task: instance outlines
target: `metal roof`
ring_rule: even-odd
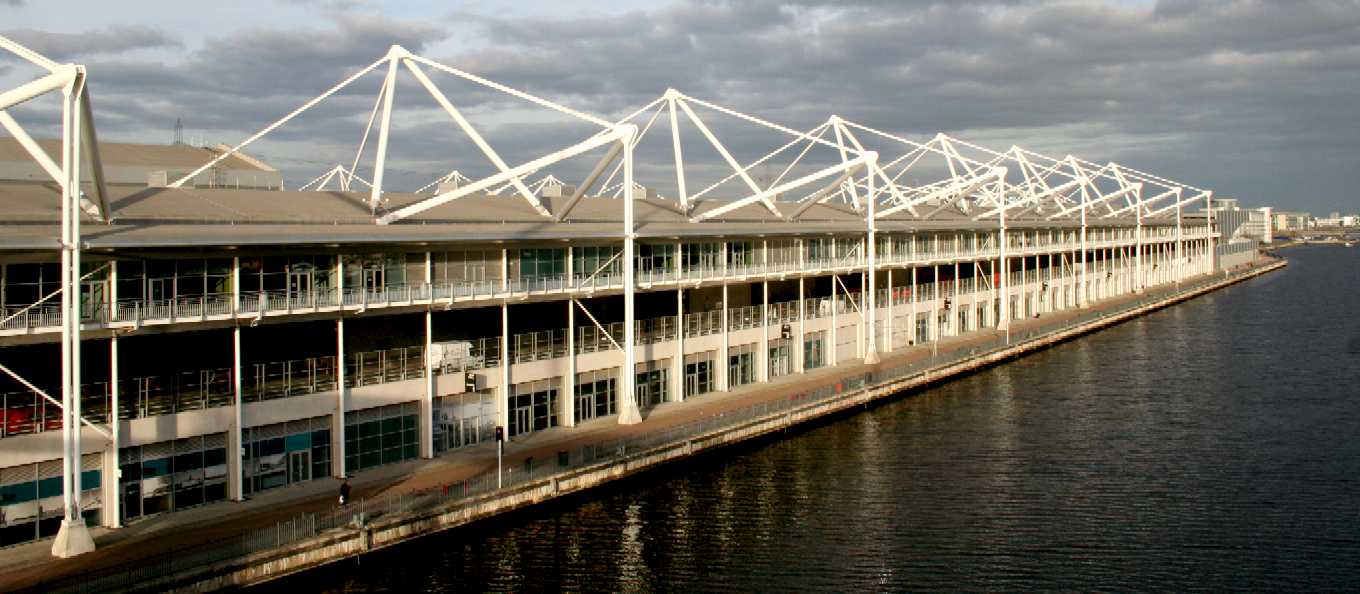
[[[558,223],[540,216],[525,201],[506,196],[472,195],[447,203],[395,224],[378,225],[361,192],[315,192],[189,188],[110,188],[112,223],[105,225],[91,220],[82,227],[82,238],[89,248],[125,248],[460,242],[575,239],[616,239],[622,236],[622,200],[594,197],[583,200],[569,219]],[[639,238],[718,236],[761,236],[864,233],[864,217],[843,203],[824,203],[812,206],[799,221],[789,222],[775,216],[758,204],[749,204],[704,223],[691,223],[673,201],[652,198],[635,200],[635,216]],[[0,250],[56,249],[59,219],[59,191],[55,184],[0,183]],[[944,211],[925,221],[904,213],[878,221],[877,228],[883,232],[930,230],[995,230],[996,221],[978,221],[958,211]],[[1072,228],[1078,224],[1070,219],[1052,220],[1040,219],[1008,220],[1011,228]],[[424,199],[414,194],[387,193],[377,214]],[[731,204],[723,199],[699,200],[695,213]],[[1102,225],[1132,225],[1132,217],[1099,220]],[[543,197],[546,206],[566,199]]]

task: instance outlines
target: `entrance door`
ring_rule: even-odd
[[[304,303],[309,299],[312,286],[312,273],[310,267],[298,265],[295,265],[289,268],[288,279],[288,290],[290,299],[295,305]]]
[[[309,480],[311,479],[311,463],[309,450],[298,451],[290,452],[288,458],[288,480],[289,484],[293,484]]]
[[[140,517],[142,514],[142,499],[140,481],[131,481],[123,483],[123,489],[122,512],[124,520]]]
[[[532,431],[532,406],[515,407],[513,414],[511,431],[512,435],[518,435]]]
[[[167,278],[153,278],[147,280],[148,286],[148,299],[152,301],[167,300],[173,298],[173,279]]]
[[[363,270],[363,285],[367,293],[372,294],[380,293],[384,287],[384,270],[379,266],[366,266]]]

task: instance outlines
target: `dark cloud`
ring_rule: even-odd
[[[128,28],[93,36],[29,34],[34,48],[69,56],[81,38],[79,59],[90,65],[103,133],[146,137],[168,131],[176,116],[221,140],[237,140],[383,55],[393,42],[421,54],[456,35],[458,48],[432,58],[595,114],[619,116],[659,96],[668,87],[804,130],[834,114],[920,139],[945,130],[1007,148],[1012,142],[1056,154],[1074,152],[1096,161],[1114,159],[1256,203],[1321,211],[1355,208],[1350,181],[1360,130],[1353,106],[1360,104],[1360,0],[1163,0],[1150,7],[1043,0],[970,2],[755,0],[748,2],[682,1],[656,9],[570,19],[456,13],[437,24],[344,11],[319,27],[251,27],[216,36],[170,64],[131,58],[119,52],[177,43],[152,29]],[[379,77],[375,74],[286,129],[260,150],[289,165],[290,179],[309,178],[353,150],[371,108]],[[402,180],[423,180],[456,163],[488,167],[408,77],[397,94],[400,117],[392,161]],[[431,73],[512,162],[579,140],[580,125],[507,124],[495,115],[501,96]],[[714,130],[742,156],[753,158],[784,139],[727,122]],[[638,162],[640,173],[664,175],[664,159]],[[695,164],[717,163],[715,155],[695,149]],[[686,137],[686,146],[703,147],[703,139]]]
[[[112,25],[102,29],[77,33],[55,33],[26,29],[9,29],[2,31],[4,35],[51,59],[58,61],[85,60],[92,56],[117,54],[142,49],[172,47],[181,47],[179,40],[156,28],[139,25]],[[10,4],[19,5],[12,0]]]

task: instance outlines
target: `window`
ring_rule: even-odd
[[[346,472],[354,472],[381,465],[417,457],[418,453],[417,429],[418,403],[404,403],[352,412],[346,415],[345,440]]]
[[[715,271],[721,269],[721,246],[716,243],[687,243],[682,245],[684,267],[688,271]]]
[[[565,272],[565,248],[526,248],[518,250],[517,270],[512,271],[512,279],[517,272],[519,279],[528,280],[547,278],[561,278]]]
[[[640,273],[665,272],[673,269],[673,261],[674,245],[668,244],[637,244],[637,265],[636,270]]]
[[[622,266],[617,255],[621,252],[621,248],[617,246],[583,246],[573,248],[573,274],[578,278],[585,278],[593,275],[597,277],[605,277],[618,275],[622,274]]]
[[[730,241],[728,244],[727,261],[729,269],[739,269],[751,266],[755,261],[755,249],[754,242],[750,241]]]

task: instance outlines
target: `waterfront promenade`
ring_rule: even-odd
[[[733,392],[708,395],[682,403],[664,403],[647,412],[644,424],[619,426],[608,419],[594,421],[571,431],[553,430],[536,433],[507,444],[505,464],[511,484],[528,459],[535,461],[535,477],[545,465],[551,469],[558,451],[578,452],[597,443],[622,443],[693,427],[696,420],[719,419],[763,406],[787,407],[792,395],[828,390],[835,395],[854,391],[847,380],[889,369],[920,368],[927,384],[977,367],[966,365],[1001,344],[1024,350],[1043,347],[1077,329],[1078,334],[1194,295],[1262,271],[1265,267],[1235,271],[1231,277],[1218,274],[1186,280],[1181,289],[1171,285],[1095,303],[1090,308],[1047,314],[1041,318],[1013,322],[1009,341],[995,331],[981,331],[883,355],[881,363],[869,367],[857,360]],[[310,513],[327,513],[334,507],[338,481],[322,480],[266,494],[243,503],[223,503],[149,519],[117,531],[97,531],[98,551],[72,559],[59,561],[48,556],[49,543],[41,542],[11,548],[0,562],[0,591],[61,584],[75,586],[83,575],[108,576],[110,568],[153,565],[182,550],[200,548]],[[496,468],[494,443],[448,452],[436,459],[410,462],[367,472],[353,478],[355,508],[361,509],[370,502],[389,501],[486,476]],[[954,370],[934,375],[933,370],[946,368]],[[1101,314],[1112,314],[1108,321],[1101,320]]]

